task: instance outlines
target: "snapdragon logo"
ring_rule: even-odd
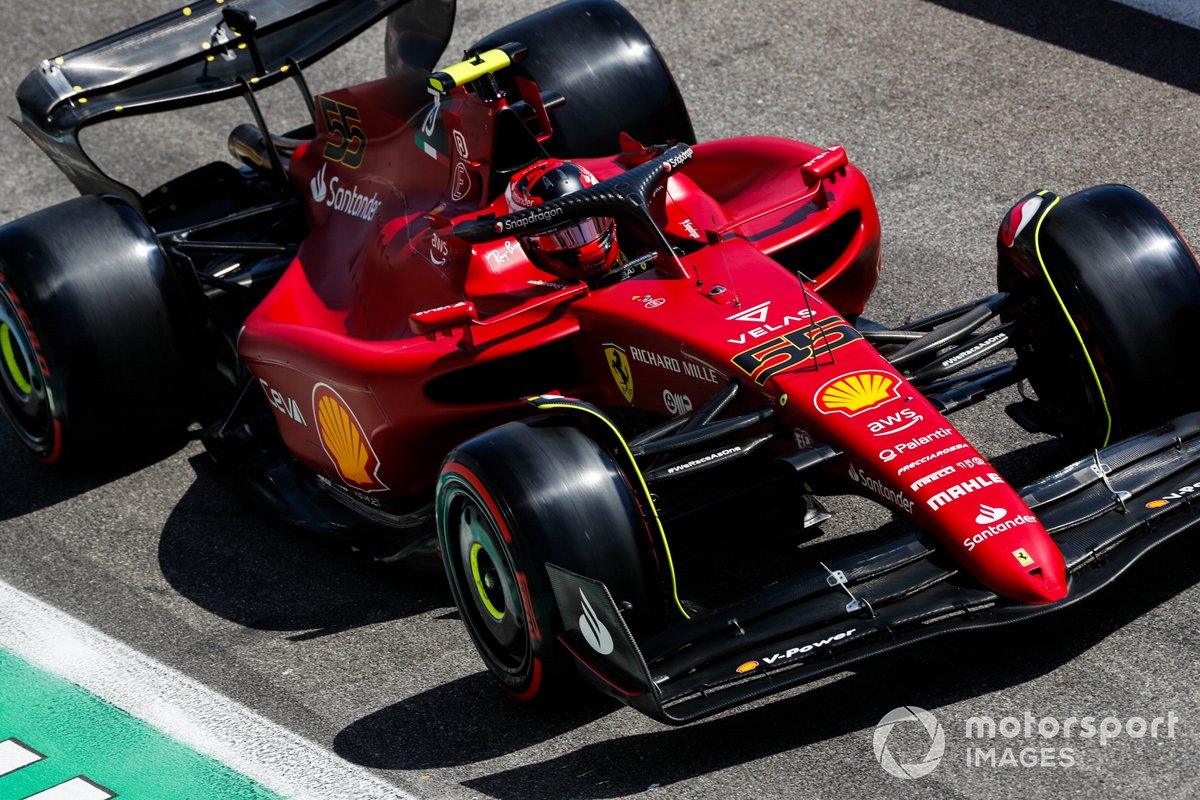
[[[916,706],[907,706],[894,709],[886,714],[877,725],[873,737],[874,754],[879,764],[888,774],[901,779],[916,779],[928,775],[938,766],[945,751],[945,732],[935,716],[930,712]],[[893,753],[890,744],[913,730],[924,732],[916,734],[923,742],[927,740],[928,745],[924,756],[915,762],[901,763]]]

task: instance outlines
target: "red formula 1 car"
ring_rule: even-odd
[[[109,424],[118,409],[140,408],[138,442],[177,440],[198,420],[207,448],[295,525],[340,536],[385,558],[438,549],[467,630],[488,667],[517,698],[535,698],[548,683],[576,674],[661,721],[686,722],[943,633],[1009,623],[1066,607],[1108,583],[1141,555],[1197,522],[1188,494],[1200,485],[1200,416],[1188,415],[1197,355],[1186,343],[1200,302],[1200,269],[1180,234],[1152,203],[1125,186],[1101,186],[1065,198],[1039,191],[1017,202],[999,229],[998,294],[894,329],[862,317],[880,269],[879,222],[867,182],[842,150],[759,136],[696,144],[681,95],[644,30],[613,0],[574,0],[514,23],[477,43],[462,62],[436,71],[454,16],[454,0],[202,0],[187,9],[43,63],[19,88],[23,127],[85,195],[0,228],[0,394],[6,416],[35,455],[46,462],[104,457],[129,427]],[[213,162],[142,196],[101,173],[78,146],[79,128],[114,117],[241,95],[256,119],[229,137],[241,166]],[[1024,427],[1101,449],[1023,489],[1013,488],[948,421],[949,414],[1017,383],[1033,387],[1007,410]],[[389,78],[310,98],[302,68],[386,14]],[[815,556],[768,542],[812,537],[827,514],[820,495],[853,492],[886,506],[913,531],[889,542],[845,537]],[[267,130],[254,91],[293,79],[310,102],[313,125],[281,137]],[[704,523],[723,516],[737,541]]]

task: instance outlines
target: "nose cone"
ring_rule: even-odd
[[[983,583],[1006,597],[1029,604],[1045,604],[1052,603],[1066,596],[1069,588],[1065,565],[1061,552],[1039,523],[1033,522],[1008,535],[991,539],[976,546],[970,556],[969,569]]]

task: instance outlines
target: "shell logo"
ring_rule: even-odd
[[[839,412],[848,416],[854,416],[865,411],[876,408],[900,397],[898,388],[899,378],[885,372],[868,370],[842,376],[827,383],[817,391],[814,401],[817,410],[824,414]]]
[[[1157,499],[1159,500],[1150,501],[1145,504],[1146,509],[1154,509],[1162,507],[1168,505],[1169,501],[1162,499]]]
[[[313,414],[323,447],[344,483],[353,488],[368,492],[387,490],[387,486],[377,478],[380,462],[360,424],[347,403],[333,388],[325,384],[317,384],[313,391]]]
[[[752,671],[759,667],[759,662],[754,660],[743,663],[736,668],[736,672],[740,674],[744,674]]]

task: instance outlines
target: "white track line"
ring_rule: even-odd
[[[109,800],[115,796],[109,791],[92,783],[81,777],[76,777],[26,798],[26,800]]]
[[[44,759],[43,755],[30,749],[14,738],[0,742],[0,776],[2,776]]]
[[[181,673],[142,654],[0,580],[0,646],[27,661],[78,686],[147,723],[176,740],[227,765],[279,795],[300,800],[415,800],[414,796],[345,761],[323,747],[292,732],[191,679]]]
[[[1118,2],[1191,27],[1200,28],[1200,5],[1194,0],[1116,0]]]

